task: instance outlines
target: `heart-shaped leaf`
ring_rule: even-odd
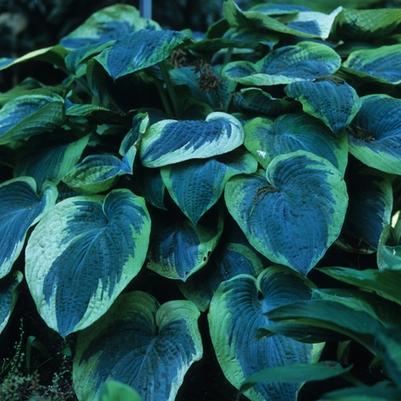
[[[391,214],[393,207],[393,194],[391,182],[389,178],[373,170],[367,169],[362,169],[350,175],[348,179],[349,197],[349,204],[343,228],[343,233],[358,247],[362,245],[372,251],[377,250],[381,234],[386,226],[390,224]]]
[[[239,389],[247,377],[265,368],[274,367],[297,363],[308,363],[313,362],[313,345],[301,343],[286,337],[273,335],[258,339],[258,329],[262,328],[269,323],[265,313],[279,306],[289,304],[298,300],[308,300],[311,295],[311,291],[307,283],[294,273],[283,268],[269,267],[256,278],[248,275],[240,275],[222,283],[213,297],[208,316],[211,338],[217,358],[225,376],[235,387]],[[260,383],[244,393],[252,401],[278,400],[283,401],[294,401],[302,382],[297,383]]]
[[[188,38],[188,36],[180,32],[165,30],[153,30],[144,29],[130,33],[110,47],[104,50],[95,58],[103,67],[112,78],[116,79],[152,66],[161,62],[168,58],[176,47],[184,43]]]
[[[264,267],[262,257],[254,251],[250,246],[238,243],[225,243],[222,249],[220,249],[216,255],[213,255],[212,259],[207,266],[200,271],[193,275],[184,283],[179,283],[179,287],[184,296],[196,304],[201,311],[205,311],[209,306],[211,299],[221,282],[228,280],[240,274],[248,274],[257,277]]]
[[[190,219],[193,224],[197,224],[199,220],[217,201],[223,192],[226,182],[233,176],[243,173],[254,173],[257,169],[257,161],[248,153],[233,153],[217,158],[203,160],[196,160],[165,167],[161,169],[161,176],[172,198],[186,216]]]
[[[22,280],[23,280],[23,276],[21,272],[18,271],[0,281],[0,333],[3,331],[7,324],[15,305],[17,298],[17,293],[18,287]]]
[[[362,78],[369,78],[382,83],[397,85],[401,82],[401,71],[399,67],[401,63],[401,44],[397,44],[395,45],[383,46],[371,49],[367,49],[357,50],[351,53],[348,58],[344,63],[345,70],[350,73]]]
[[[192,159],[200,159],[207,158],[226,153],[231,151],[242,145],[244,138],[244,133],[240,122],[234,117],[228,114],[220,112],[215,112],[208,115],[205,121],[193,120],[186,120],[182,121],[172,120],[163,120],[152,125],[150,127],[144,136],[141,143],[140,154],[142,164],[147,167],[158,167],[176,163]]]
[[[83,161],[78,164],[63,178],[63,182],[73,189],[84,193],[91,194],[103,192],[111,188],[118,177],[127,174],[132,174],[132,165],[125,160],[110,154],[100,154],[87,156]]]
[[[205,225],[193,225],[187,220],[172,219],[163,215],[153,220],[157,223],[152,231],[152,235],[149,250],[147,267],[164,277],[186,281],[188,277],[206,265],[209,260],[211,254],[217,245],[223,230],[223,221],[219,217],[216,229]]]
[[[251,245],[266,257],[274,262],[288,266],[305,275],[310,271],[323,256],[328,248],[338,237],[344,220],[348,199],[345,183],[337,169],[329,162],[308,152],[299,151],[275,157],[266,170],[266,178],[261,174],[233,177],[227,184],[225,190],[225,199],[229,211],[243,231]]]
[[[14,172],[15,176],[32,176],[36,181],[39,188],[43,185],[45,181],[51,181],[57,185],[73,168],[80,158],[89,141],[89,136],[86,136],[76,141],[68,144],[56,146],[23,158],[17,165]]]
[[[314,119],[303,114],[287,114],[279,117],[273,121],[269,119],[258,117],[249,121],[244,125],[245,135],[245,146],[254,156],[265,169],[274,157],[299,150],[304,150],[326,159],[332,163],[343,175],[347,164],[348,154],[347,135],[341,135],[334,137],[323,124]]]
[[[66,199],[56,205],[42,220],[32,233],[26,249],[26,280],[39,312],[47,324],[63,336],[84,328],[90,325],[106,312],[119,294],[139,271],[145,259],[150,236],[150,219],[144,200],[128,190],[123,189],[111,191],[107,196],[79,196]]]
[[[135,388],[144,401],[173,401],[186,373],[192,364],[203,356],[202,342],[197,323],[199,311],[190,301],[170,301],[160,306],[156,299],[143,292],[131,292],[120,297],[106,316],[90,328],[81,333],[78,339],[77,350],[74,361],[73,372],[74,387],[80,401],[96,401],[103,383],[111,378]]]
[[[38,194],[35,180],[31,177],[19,177],[0,184],[0,278],[8,274],[23,249],[27,233],[30,227],[37,223],[48,210],[53,207],[57,198],[57,189],[52,185],[47,185],[43,190],[43,194]]]
[[[401,147],[399,146],[401,139],[401,99],[382,94],[364,96],[362,99],[362,106],[360,110],[349,129],[350,134],[349,139],[350,153],[365,164],[371,167],[390,174],[401,174]]]
[[[224,69],[224,74],[231,79],[244,85],[263,86],[286,84],[294,82],[314,79],[332,74],[340,68],[341,64],[341,59],[339,55],[329,47],[319,43],[305,41],[297,44],[298,45],[285,46],[275,50],[262,59],[255,63],[243,61],[229,63]]]
[[[328,126],[333,133],[338,135],[343,129],[349,125],[361,107],[361,102],[355,90],[343,80],[329,77],[310,81],[294,82],[286,87],[286,93],[289,97],[294,98],[302,104],[304,112],[321,120],[324,124]]]
[[[53,94],[45,95],[27,95],[19,96],[7,102],[0,110],[0,145],[8,145],[21,140],[25,140],[32,136],[45,133],[52,130],[62,123],[64,115],[64,101],[59,95]]]

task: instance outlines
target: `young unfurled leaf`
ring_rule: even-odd
[[[137,275],[144,262],[149,241],[150,229],[150,218],[143,199],[124,189],[116,189],[105,196],[79,196],[66,199],[56,205],[42,220],[30,237],[26,251],[26,279],[31,293],[41,316],[49,326],[64,336],[89,326],[107,311],[113,302],[130,281]]]
[[[80,400],[97,401],[103,384],[110,379],[117,380],[136,389],[143,401],[173,401],[190,366],[202,357],[203,349],[197,321],[200,313],[190,301],[170,301],[160,306],[154,297],[146,293],[137,291],[125,294],[118,299],[107,315],[79,335],[73,369],[74,388]]]
[[[225,198],[228,210],[241,228],[252,246],[273,262],[288,266],[305,275],[312,269],[339,235],[344,219],[348,201],[348,197],[344,181],[336,168],[329,162],[308,152],[298,151],[275,157],[267,168],[266,177],[262,174],[233,177],[227,184],[225,190]]]

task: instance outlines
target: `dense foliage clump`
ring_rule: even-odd
[[[1,400],[130,401],[230,400],[275,401],[311,400],[332,401],[395,401],[401,399],[401,222],[400,218],[401,132],[401,10],[393,3],[368,0],[335,1],[269,2],[254,5],[224,0],[222,17],[203,33],[163,28],[155,21],[142,18],[132,5],[118,4],[101,9],[56,44],[21,56],[0,58],[0,69],[15,81],[11,89],[0,93],[0,264]]]

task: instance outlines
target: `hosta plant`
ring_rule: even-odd
[[[57,344],[67,359],[72,358],[72,385],[78,401],[132,401],[215,400],[288,401],[303,400],[342,401],[395,401],[401,399],[401,222],[399,218],[401,161],[401,10],[381,1],[267,2],[244,8],[232,0],[223,3],[222,18],[202,34],[164,29],[155,21],[143,19],[133,6],[118,4],[100,10],[55,45],[15,58],[0,58],[0,67],[7,74],[23,65],[53,65],[53,77],[28,76],[0,94],[0,329],[4,344],[12,344],[16,323],[22,319],[27,347],[25,370],[38,372],[41,389],[47,384],[43,369]],[[1,356],[9,357],[6,345]],[[23,398],[34,399],[35,392]]]

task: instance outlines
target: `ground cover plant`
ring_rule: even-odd
[[[132,5],[116,4],[100,10],[55,45],[14,58],[0,58],[0,73],[5,77],[23,65],[29,76],[18,75],[19,82],[0,94],[0,395],[1,401],[118,401],[228,400],[275,401],[312,400],[329,401],[395,401],[401,399],[401,229],[400,212],[401,138],[401,9],[379,1],[306,1],[268,2],[246,6],[224,0],[222,17],[203,34],[163,29],[156,21],[143,19]],[[51,73],[35,75],[42,67]]]

